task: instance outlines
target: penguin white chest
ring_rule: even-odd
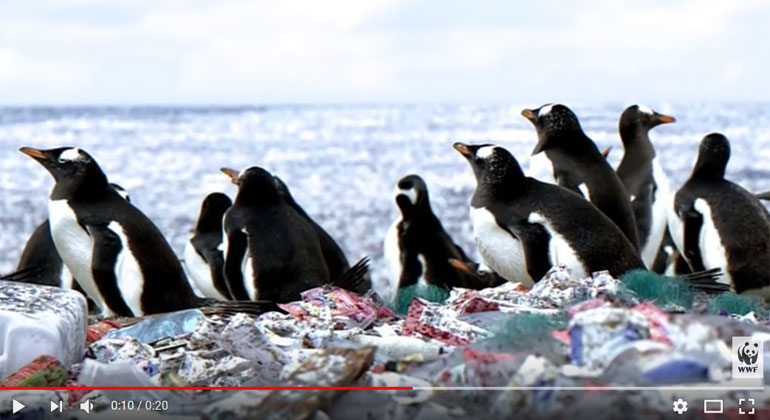
[[[92,299],[105,315],[112,315],[106,307],[93,278],[92,271],[93,240],[83,227],[79,224],[75,213],[66,200],[50,200],[49,205],[49,219],[51,235],[56,248],[67,268],[78,281],[88,296]]]
[[[394,300],[397,294],[401,275],[403,268],[401,262],[401,251],[399,245],[399,227],[402,219],[398,218],[393,222],[387,231],[383,246],[384,257],[388,270],[388,277],[378,287],[377,293],[386,301],[390,301]]]
[[[642,258],[647,267],[651,267],[658,252],[664,235],[667,223],[667,207],[670,202],[670,188],[667,177],[656,156],[652,161],[653,176],[657,189],[652,200],[652,215],[651,224],[648,236],[642,250]]]
[[[117,284],[123,299],[136,317],[144,314],[141,302],[142,292],[144,288],[144,278],[139,263],[134,256],[130,249],[128,236],[122,226],[117,221],[113,221],[106,227],[116,234],[120,239],[122,246],[115,263],[115,275],[117,280]]]
[[[520,282],[528,286],[535,284],[528,272],[523,244],[509,232],[498,225],[493,214],[484,208],[470,208],[475,240],[480,254],[487,265],[504,278],[512,282]]]
[[[184,251],[184,267],[191,286],[196,294],[201,297],[216,298],[214,299],[225,300],[223,296],[217,291],[213,284],[210,267],[203,258],[199,255],[191,241],[188,239]]]
[[[706,269],[718,267],[722,268],[723,274],[716,282],[727,284],[731,284],[731,277],[728,270],[728,262],[726,250],[722,244],[720,235],[715,226],[710,206],[704,199],[699,198],[694,201],[694,209],[702,215],[703,219],[703,224],[700,231],[698,244],[700,249],[703,264]]]
[[[574,277],[583,278],[588,277],[589,274],[581,260],[580,260],[576,251],[563,235],[557,231],[546,217],[536,212],[529,214],[528,223],[539,224],[544,227],[550,236],[549,245],[549,254],[550,260],[553,265],[562,265],[566,267]]]

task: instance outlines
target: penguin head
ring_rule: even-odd
[[[49,171],[58,185],[54,188],[72,190],[86,184],[91,188],[96,186],[107,185],[107,180],[106,176],[93,158],[86,152],[80,148],[67,147],[43,150],[23,146],[20,151],[34,159]]]
[[[109,185],[125,200],[130,203],[131,202],[130,197],[128,193],[123,187],[118,184],[114,183],[110,183]]]
[[[239,190],[235,202],[242,203],[271,202],[280,199],[280,192],[274,176],[266,170],[260,167],[255,166],[247,169],[241,172],[228,168],[222,168],[221,171],[230,177],[233,183],[239,186]]]
[[[479,184],[484,183],[492,185],[502,183],[507,183],[507,181],[516,181],[524,178],[524,174],[518,162],[511,153],[501,146],[491,144],[469,145],[457,142],[453,146],[458,152],[464,156],[469,163]]]
[[[546,104],[536,109],[525,109],[520,113],[533,124],[536,130],[538,137],[538,142],[531,155],[537,154],[547,149],[562,146],[575,134],[584,135],[578,119],[574,112],[566,106],[561,104]]]
[[[201,217],[202,219],[204,214],[211,214],[220,218],[232,204],[232,200],[226,195],[219,192],[215,192],[206,196],[201,205]]]
[[[693,175],[703,178],[723,178],[724,176],[726,167],[730,157],[730,145],[728,139],[723,135],[719,133],[710,133],[703,138],[700,144],[697,159],[693,171]]]
[[[638,105],[632,105],[626,108],[621,115],[619,122],[619,126],[621,133],[625,130],[640,130],[647,131],[659,125],[677,122],[675,118],[671,116],[659,113],[644,105],[636,104]]]
[[[427,186],[424,181],[420,176],[412,174],[401,178],[396,185],[394,193],[396,204],[404,217],[408,217],[415,209],[424,208],[430,208]]]

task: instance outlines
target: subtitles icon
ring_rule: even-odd
[[[704,414],[719,414],[723,413],[723,400],[704,400]]]

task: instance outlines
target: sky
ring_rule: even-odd
[[[471,103],[552,102],[765,101],[770,100],[770,24],[770,2],[762,0],[624,0],[618,1],[488,0],[0,0],[0,104],[17,105],[50,104],[255,104],[278,103]]]

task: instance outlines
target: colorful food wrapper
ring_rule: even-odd
[[[402,332],[403,336],[420,336],[437,340],[453,346],[462,346],[481,338],[487,337],[491,335],[488,331],[456,319],[456,314],[452,309],[436,304],[431,304],[419,298],[415,298],[410,305]]]

